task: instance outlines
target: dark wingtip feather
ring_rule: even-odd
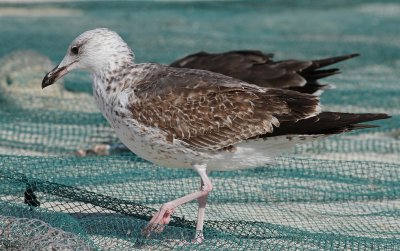
[[[312,71],[312,74],[310,74],[309,79],[315,79],[315,80],[328,77],[334,75],[341,73],[339,72],[341,71],[337,68],[331,68],[333,69],[320,70],[316,70]]]
[[[355,53],[347,55],[350,57],[348,58],[351,58],[361,56],[361,54],[359,53]]]
[[[338,74],[341,72],[338,68],[324,69],[320,69],[322,68],[345,60],[359,56],[361,54],[355,53],[352,54],[349,54],[340,56],[311,61],[311,65],[299,73],[302,76],[308,81],[312,80],[316,80]]]
[[[361,120],[356,123],[361,123],[363,122],[376,120],[387,119],[391,118],[392,116],[385,113],[368,113],[364,114],[357,114],[364,118],[362,122]]]
[[[352,53],[354,54],[350,54],[334,57],[326,58],[317,60],[313,60],[311,66],[306,69],[308,70],[314,70],[320,68],[337,63],[343,61],[359,56],[361,55],[358,53]]]
[[[320,134],[331,135],[354,130],[378,127],[377,125],[362,124],[362,123],[372,121],[391,118],[391,116],[387,114],[381,113],[373,113],[361,114],[349,113],[327,112],[323,112],[315,116],[295,122],[282,122],[280,127],[275,128],[273,133],[265,136],[267,137],[292,134],[295,135],[305,134],[310,135]]]
[[[362,129],[375,128],[379,127],[378,125],[364,124],[354,124],[356,125],[352,125],[352,129]]]

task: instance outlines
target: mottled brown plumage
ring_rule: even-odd
[[[242,50],[244,51],[232,51],[221,53],[209,54],[211,53],[201,52],[189,55],[170,64],[170,66],[182,68],[201,69],[207,70],[219,73],[239,79],[249,83],[265,87],[280,88],[295,90],[300,92],[312,94],[326,87],[326,85],[321,85],[317,80],[329,76],[339,73],[339,70],[335,68],[327,69],[319,69],[329,65],[358,56],[358,54],[351,54],[342,56],[310,61],[295,60],[273,61],[273,54],[265,54],[260,51]]]
[[[179,69],[157,66],[157,71],[152,71],[153,75],[148,75],[135,89],[136,102],[132,103],[130,107],[134,119],[147,126],[159,128],[167,133],[168,140],[177,139],[182,140],[192,147],[202,150],[218,150],[252,137],[273,132],[273,127],[279,127],[280,122],[294,122],[315,115],[319,112],[319,102],[317,97],[288,90],[260,88],[226,76],[206,71],[197,70]]]

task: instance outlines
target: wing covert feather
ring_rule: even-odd
[[[157,127],[164,131],[170,141],[177,139],[186,142],[189,146],[203,150],[217,150],[231,145],[252,137],[272,132],[274,127],[278,127],[281,121],[295,121],[306,118],[318,113],[319,105],[318,97],[287,90],[275,89],[269,89],[251,85],[236,79],[219,74],[201,70],[178,69],[160,66],[160,69],[147,76],[140,84],[135,87],[135,101],[129,107],[133,117],[139,122],[148,126]]]

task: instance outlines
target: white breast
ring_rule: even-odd
[[[129,110],[127,110],[127,94],[122,92],[114,97],[109,97],[99,84],[94,84],[94,96],[100,110],[109,123],[115,130],[117,135],[124,145],[137,155],[149,161],[162,166],[174,168],[191,168],[193,164],[198,163],[206,158],[201,154],[196,152],[183,146],[179,140],[174,140],[173,144],[167,141],[165,133],[158,129],[145,126],[139,123],[135,119],[131,118],[131,114]]]

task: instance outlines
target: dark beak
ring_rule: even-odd
[[[67,73],[68,73],[67,67],[65,66],[61,67],[57,66],[56,67],[46,74],[42,82],[42,88],[44,88],[53,84],[59,79]]]

